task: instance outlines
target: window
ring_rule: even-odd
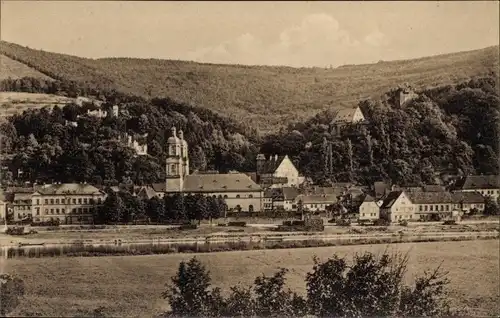
[[[446,211],[449,211],[449,207],[450,209],[449,205],[446,205]]]
[[[37,199],[36,200],[36,204],[39,205],[40,204],[39,201],[41,200]]]
[[[224,195],[224,199],[228,199],[228,196],[226,195]]]
[[[444,212],[444,206],[442,205],[440,207],[442,212],[443,210]]]
[[[48,204],[48,199],[43,200],[45,201],[45,204]]]
[[[76,204],[77,202],[75,198],[73,198],[72,202],[73,200],[73,204]]]
[[[37,207],[36,210],[36,215],[40,215],[40,208]]]
[[[77,211],[76,207],[75,209],[74,207],[72,210],[72,213],[76,213]]]
[[[82,204],[82,198],[78,198],[78,204]]]
[[[57,207],[56,212],[56,214],[59,214],[60,211]]]
[[[65,209],[63,209],[65,208],[61,209],[62,214],[65,214]]]
[[[419,211],[423,211],[423,207],[421,204],[419,207]]]
[[[240,198],[240,195],[238,194],[237,193],[236,198]]]
[[[251,194],[247,197],[252,198],[253,198],[253,195]]]
[[[59,204],[59,199],[55,199],[55,203],[58,204]]]
[[[82,208],[78,208],[78,213],[81,214],[82,212]]]
[[[48,214],[48,211],[50,210],[46,209],[45,210],[45,214]]]
[[[50,214],[54,214],[54,209],[50,209]]]
[[[86,198],[84,198],[83,201],[84,204],[88,204],[88,199]]]
[[[64,204],[65,204],[65,199],[61,199],[61,203]]]
[[[50,199],[50,204],[54,204],[54,199]]]
[[[435,205],[435,211],[439,211],[439,206],[437,205]]]

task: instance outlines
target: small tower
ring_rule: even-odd
[[[256,158],[256,171],[259,176],[262,172],[263,168],[265,164],[266,158],[264,154],[258,154]]]
[[[183,188],[183,183],[185,175],[184,170],[184,165],[182,157],[182,142],[177,136],[175,127],[171,127],[171,132],[172,136],[168,138],[167,143],[167,150],[168,152],[166,162],[166,192],[182,192]]]
[[[185,139],[184,138],[183,132],[181,129],[179,132],[179,137],[181,144],[181,157],[183,164],[183,170],[184,176],[189,175],[189,160],[188,149],[188,145]]]

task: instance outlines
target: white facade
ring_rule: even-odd
[[[359,210],[359,219],[364,220],[374,220],[379,219],[379,213],[380,209],[378,204],[374,201],[367,201],[369,202],[364,202],[360,205]]]
[[[286,155],[273,174],[274,177],[286,177],[289,181],[285,184],[279,186],[297,186],[301,184],[301,182],[300,181],[304,178],[299,177],[299,172],[287,155]]]

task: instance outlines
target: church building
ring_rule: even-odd
[[[212,172],[208,173],[201,172],[194,174],[190,174],[188,150],[188,145],[181,130],[177,133],[176,128],[172,127],[171,131],[172,135],[167,141],[166,178],[165,183],[161,184],[154,184],[150,187],[142,189],[145,191],[154,192],[159,197],[176,193],[193,194],[199,193],[209,196],[224,198],[228,207],[229,211],[240,211],[257,212],[262,211],[263,189],[250,178],[250,177],[243,173],[235,173],[221,174]]]

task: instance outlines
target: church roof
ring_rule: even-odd
[[[247,175],[243,173],[232,173],[228,174],[195,174],[186,176],[184,182],[184,191],[187,192],[250,192],[261,191],[261,187],[257,184]]]
[[[286,156],[284,155],[279,156],[272,155],[269,159],[263,162],[262,165],[258,166],[257,173],[258,175],[267,174],[271,174],[275,172]]]

